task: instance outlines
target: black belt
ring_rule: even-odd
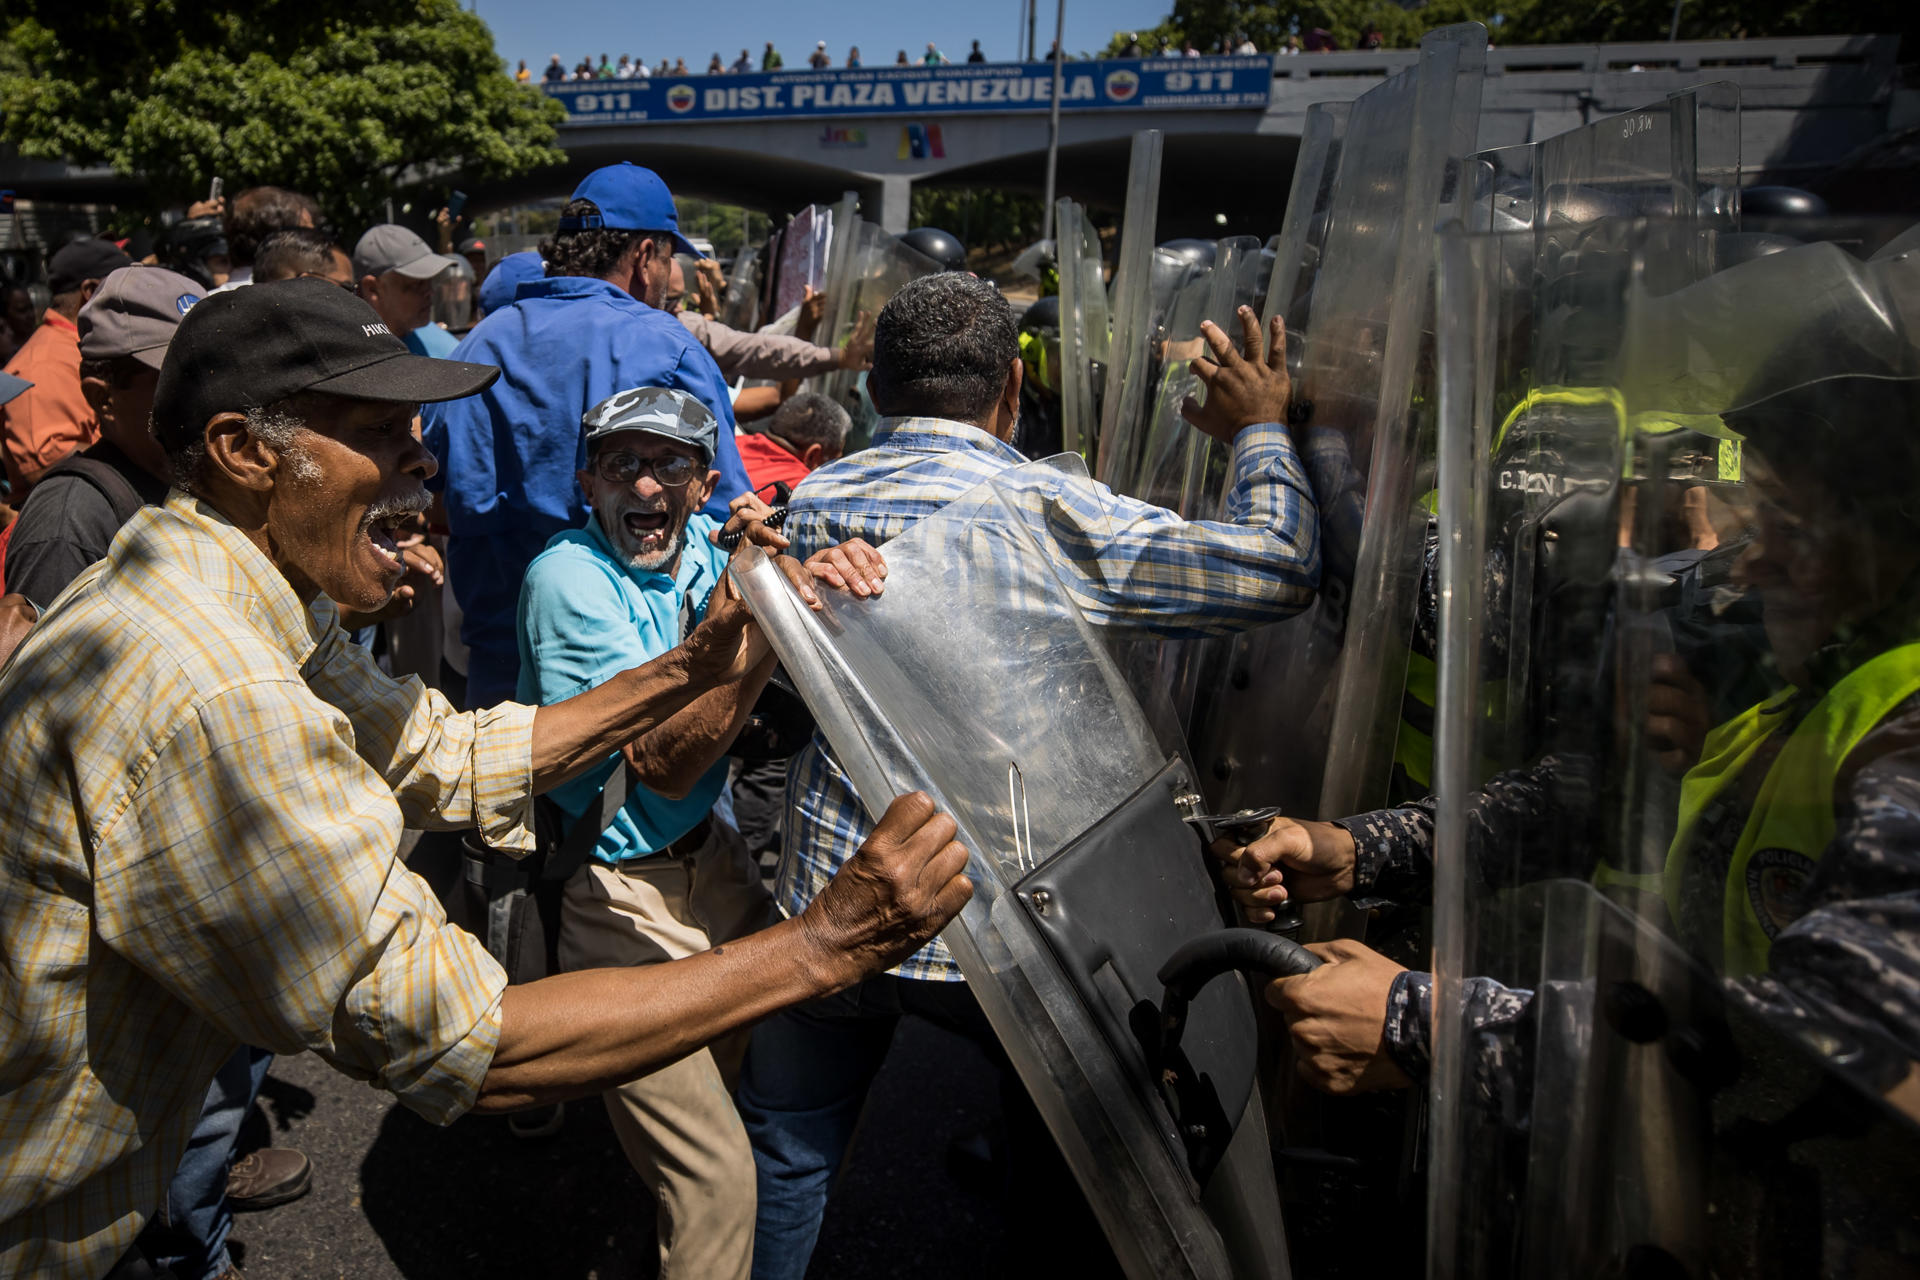
[[[703,849],[710,838],[712,822],[710,815],[704,817],[691,829],[663,848],[651,854],[623,859],[617,866],[622,872],[642,870],[656,858],[691,859]]]

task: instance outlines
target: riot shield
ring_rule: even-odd
[[[1739,227],[1733,202],[1739,164],[1738,95],[1732,84],[1708,84],[1532,145],[1483,152],[1473,159],[1471,226],[1498,234],[1487,243],[1501,260],[1486,263],[1489,318],[1484,368],[1495,419],[1490,523],[1495,532],[1485,560],[1499,615],[1515,625],[1487,654],[1486,701],[1505,710],[1505,732],[1484,738],[1481,776],[1522,762],[1538,751],[1537,708],[1527,695],[1534,656],[1526,626],[1535,589],[1553,589],[1538,565],[1540,521],[1558,508],[1542,477],[1569,463],[1563,452],[1604,436],[1618,415],[1604,364],[1618,344],[1624,317],[1616,306],[1590,305],[1586,294],[1598,280],[1602,289],[1633,236],[1647,285],[1665,291],[1681,288],[1710,272],[1715,246]],[[1430,789],[1431,746],[1415,719],[1422,712],[1430,725],[1434,666],[1433,629],[1421,626],[1409,662],[1409,693],[1396,756],[1420,793]],[[1535,453],[1551,459],[1546,473],[1530,465]],[[1422,601],[1432,598],[1432,575],[1422,585]],[[1414,708],[1416,679],[1427,696]]]
[[[461,335],[471,326],[475,291],[474,271],[464,257],[456,256],[446,269],[432,277],[431,322]]]
[[[759,305],[763,247],[742,244],[733,263],[724,297],[721,319],[727,326],[743,332],[753,332],[759,328]]]
[[[1237,339],[1239,329],[1234,317],[1238,305],[1259,305],[1272,268],[1253,237],[1236,237],[1217,242],[1213,267],[1193,275],[1182,285],[1155,341],[1156,386],[1150,401],[1141,464],[1131,484],[1119,490],[1193,519],[1211,514],[1223,481],[1227,451],[1187,423],[1180,410],[1188,395],[1205,396],[1190,368],[1194,359],[1208,356],[1199,325],[1210,320]]]
[[[1194,728],[1201,767],[1222,808],[1278,803],[1294,814],[1341,814],[1383,797],[1390,766],[1420,559],[1423,431],[1430,429],[1431,392],[1423,385],[1433,228],[1460,195],[1460,169],[1476,131],[1487,35],[1477,23],[1428,33],[1418,63],[1361,96],[1344,113],[1320,113],[1312,166],[1300,172],[1277,253],[1268,305],[1289,308],[1296,418],[1303,418],[1322,524],[1322,586],[1314,607],[1298,618],[1238,639],[1207,714]]]
[[[1267,304],[1262,317],[1263,329],[1275,314],[1282,316],[1290,330],[1304,330],[1312,284],[1320,268],[1329,221],[1334,180],[1339,171],[1340,152],[1350,115],[1350,103],[1315,103],[1307,111],[1281,231],[1274,241],[1273,273],[1267,293]]]
[[[1157,1038],[1168,1005],[1155,975],[1186,940],[1223,932],[1203,850],[1183,821],[1182,805],[1197,802],[1185,764],[1161,745],[1079,610],[1050,540],[1034,535],[1051,503],[1100,501],[1073,454],[1004,472],[887,543],[888,589],[873,600],[831,597],[825,614],[810,614],[771,565],[750,551],[735,562],[734,577],[872,815],[899,791],[922,789],[958,822],[975,898],[943,936],[1059,1144],[1128,1273],[1136,1277],[1288,1275],[1262,1109],[1253,1088],[1255,1028],[1248,993],[1237,979],[1204,988],[1193,1002],[1178,1060],[1162,1055]]]
[[[1531,434],[1524,460],[1535,507],[1523,526],[1504,521],[1494,492],[1503,422],[1494,351],[1503,312],[1499,238],[1451,234],[1441,241],[1439,509],[1441,626],[1436,747],[1430,1272],[1433,1276],[1909,1274],[1920,1198],[1920,1108],[1911,1083],[1920,1023],[1910,992],[1920,963],[1900,901],[1920,890],[1904,866],[1920,834],[1883,816],[1920,777],[1896,747],[1920,690],[1920,618],[1913,603],[1920,528],[1909,512],[1920,469],[1920,259],[1897,246],[1870,261],[1823,242],[1747,262],[1675,289],[1668,273],[1700,228],[1688,217],[1639,224],[1582,263],[1580,311],[1535,323],[1529,340],[1537,368],[1581,370],[1606,390]],[[1480,762],[1513,745],[1482,693],[1503,612],[1483,559],[1520,527],[1531,540],[1530,587],[1510,623],[1534,657],[1505,693],[1531,707],[1530,758],[1480,786]],[[1689,464],[1700,440],[1737,442],[1738,467]]]
[[[1144,371],[1150,346],[1151,288],[1163,136],[1157,129],[1134,134],[1118,256],[1109,296],[1112,325],[1106,391],[1102,398],[1099,437],[1095,451],[1095,475],[1111,486],[1116,475],[1130,470],[1138,453],[1137,423],[1144,397]]]
[[[839,348],[852,338],[864,315],[873,319],[895,292],[914,279],[941,271],[942,267],[872,222],[859,219],[845,206],[835,214],[835,237],[826,326],[815,338],[823,345]],[[832,397],[848,410],[854,422],[846,446],[849,452],[865,447],[875,417],[863,394],[864,374],[846,370],[836,370],[814,377],[813,388]]]
[[[1090,457],[1098,428],[1098,412],[1109,359],[1110,323],[1100,241],[1082,206],[1064,197],[1057,204],[1060,291],[1061,347],[1060,387],[1062,406],[1063,448],[1068,452]]]

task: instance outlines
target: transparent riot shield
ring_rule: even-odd
[[[1732,197],[1739,179],[1738,95],[1732,84],[1709,84],[1531,145],[1481,152],[1469,168],[1472,196],[1468,225],[1499,234],[1488,243],[1503,256],[1486,264],[1489,323],[1484,372],[1495,416],[1489,501],[1493,535],[1484,560],[1500,616],[1517,624],[1489,653],[1483,697],[1490,707],[1504,708],[1505,732],[1483,740],[1482,776],[1522,762],[1537,751],[1537,708],[1527,696],[1534,653],[1524,627],[1540,577],[1538,523],[1560,507],[1529,458],[1537,452],[1564,464],[1563,450],[1605,435],[1619,416],[1604,363],[1617,348],[1624,317],[1617,307],[1589,305],[1587,290],[1608,277],[1634,236],[1648,286],[1670,292],[1710,273],[1716,245],[1739,228]],[[1416,794],[1430,789],[1432,701],[1436,653],[1432,625],[1417,626],[1396,759]],[[1422,624],[1431,624],[1432,567],[1421,588]],[[1693,451],[1715,446],[1695,439]]]
[[[1112,326],[1106,390],[1101,403],[1100,430],[1095,453],[1095,475],[1110,485],[1133,466],[1138,453],[1137,424],[1146,392],[1142,374],[1150,354],[1152,279],[1163,135],[1156,129],[1134,134],[1118,257],[1109,295]]]
[[[730,327],[743,332],[752,332],[759,328],[763,247],[743,244],[735,257],[724,296],[721,320]]]
[[[1110,323],[1100,241],[1082,206],[1064,197],[1057,204],[1060,291],[1061,347],[1060,389],[1064,450],[1090,457],[1098,430],[1099,407],[1109,361]]]
[[[1150,402],[1142,462],[1132,487],[1122,491],[1194,519],[1212,515],[1224,480],[1227,450],[1187,423],[1180,410],[1188,395],[1204,399],[1204,392],[1190,368],[1194,359],[1208,356],[1199,325],[1210,320],[1237,341],[1241,330],[1234,316],[1238,305],[1260,306],[1272,266],[1253,237],[1236,237],[1217,242],[1213,266],[1203,274],[1196,273],[1181,288],[1155,342],[1157,384]]]
[[[1361,96],[1344,113],[1320,114],[1312,166],[1298,174],[1295,203],[1280,238],[1269,305],[1289,308],[1295,404],[1321,509],[1323,566],[1320,597],[1306,615],[1237,640],[1211,707],[1194,729],[1198,761],[1223,808],[1277,803],[1296,815],[1341,814],[1382,798],[1390,770],[1424,530],[1423,432],[1430,430],[1429,302],[1433,228],[1460,195],[1461,166],[1476,133],[1486,45],[1485,28],[1469,23],[1426,35],[1418,63]]]
[[[1180,412],[1188,395],[1203,398],[1205,393],[1191,369],[1193,360],[1208,355],[1199,325],[1210,319],[1237,342],[1241,331],[1234,312],[1243,304],[1260,311],[1273,266],[1258,241],[1250,236],[1217,241],[1211,267],[1179,267],[1180,259],[1157,251],[1154,262],[1167,269],[1166,280],[1184,278],[1161,307],[1162,287],[1156,279],[1154,335],[1148,368],[1154,379],[1139,459],[1130,473],[1116,475],[1114,488],[1191,519],[1214,518],[1225,486],[1230,450],[1194,428]],[[1112,646],[1135,691],[1164,690],[1179,725],[1191,724],[1197,696],[1212,677],[1227,644],[1216,640],[1173,640],[1143,637]]]
[[[1015,469],[965,495],[887,544],[888,589],[874,600],[832,597],[824,614],[810,614],[770,564],[749,552],[736,561],[735,578],[872,815],[903,790],[922,789],[958,822],[975,897],[943,937],[1047,1122],[1130,1276],[1286,1276],[1289,1272],[1262,1111],[1253,1087],[1255,1035],[1250,995],[1237,979],[1205,987],[1193,1001],[1178,1059],[1163,1054],[1159,1037],[1172,1007],[1156,975],[1189,939],[1222,934],[1222,920],[1199,842],[1183,820],[1183,806],[1198,802],[1185,763],[1162,747],[1078,608],[1050,543],[1033,535],[1052,503],[1100,501],[1075,455]]]
[[[1495,493],[1502,422],[1494,353],[1505,314],[1498,238],[1451,234],[1441,240],[1439,485],[1441,638],[1437,710],[1429,1270],[1433,1276],[1761,1276],[1910,1274],[1920,1216],[1920,1102],[1911,1083],[1920,1048],[1919,954],[1904,906],[1920,888],[1911,864],[1920,829],[1890,818],[1920,771],[1899,747],[1920,701],[1919,529],[1910,498],[1920,480],[1920,258],[1898,246],[1866,259],[1837,243],[1814,243],[1724,269],[1676,289],[1666,274],[1699,225],[1688,218],[1642,223],[1583,261],[1578,311],[1533,320],[1529,345],[1539,369],[1580,369],[1606,390],[1531,435],[1524,461],[1534,508],[1524,525],[1505,523]],[[1524,636],[1533,661],[1506,689],[1530,707],[1529,758],[1482,784],[1481,761],[1515,745],[1483,695],[1490,649],[1503,635]],[[1483,564],[1520,527],[1533,544],[1527,593],[1502,604]]]
[[[1339,171],[1340,152],[1350,115],[1350,103],[1316,103],[1307,110],[1282,228],[1275,240],[1273,270],[1262,320],[1263,329],[1275,314],[1282,316],[1290,330],[1304,331],[1312,287],[1321,266],[1335,178]]]
[[[472,325],[475,290],[474,271],[464,257],[455,257],[446,268],[432,278],[431,321],[455,333],[463,334]]]
[[[815,337],[821,344],[838,348],[849,341],[863,322],[870,325],[893,294],[914,279],[941,271],[943,267],[875,224],[858,218],[843,208],[835,214],[834,269],[830,278],[827,326]],[[832,397],[847,408],[854,422],[846,447],[850,451],[865,447],[874,421],[873,411],[862,393],[865,374],[836,369],[813,379],[813,388]]]

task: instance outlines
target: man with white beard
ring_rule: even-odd
[[[719,422],[697,396],[667,387],[635,387],[607,397],[583,416],[587,466],[576,475],[591,510],[582,526],[556,534],[528,568],[518,605],[519,700],[536,705],[562,701],[673,648],[699,623],[725,571],[728,554],[714,542],[719,523],[701,512],[722,474],[713,468]],[[728,782],[727,752],[774,661],[770,653],[737,684],[716,686],[667,734],[646,734],[551,794],[569,823],[607,819],[588,859],[566,882],[558,946],[559,965],[566,970],[654,964],[706,951],[765,926],[771,901],[736,829],[712,811]],[[747,1040],[743,1031],[602,1095],[628,1158],[656,1195],[662,1277],[747,1277],[756,1209],[754,1158],[730,1096]],[[601,803],[610,787],[623,803]]]

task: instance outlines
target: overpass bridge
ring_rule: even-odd
[[[906,229],[913,186],[925,184],[1042,192],[1053,68],[1048,63],[991,63],[957,66],[808,70],[565,84],[548,90],[570,113],[558,139],[568,162],[508,183],[468,187],[474,212],[563,195],[591,168],[627,158],[662,170],[677,191],[778,213],[859,191],[870,215],[892,230]],[[1920,148],[1920,89],[1901,87],[1897,36],[1861,35],[1795,39],[1497,48],[1489,51],[1480,120],[1481,147],[1531,142],[1706,81],[1731,81],[1741,92],[1744,181],[1800,183],[1849,160],[1847,212],[1895,211],[1914,191],[1911,154]],[[1129,138],[1137,130],[1156,127],[1166,134],[1159,226],[1164,236],[1269,235],[1278,225],[1306,110],[1314,102],[1354,98],[1419,57],[1408,49],[1234,58],[1103,60],[1064,64],[1058,190],[1089,205],[1117,211],[1123,203]],[[91,219],[89,207],[137,196],[142,179],[102,168],[23,160],[0,150],[0,185],[29,201],[74,202],[65,216]],[[22,240],[52,243],[54,227],[25,228],[0,218],[0,253]]]
[[[562,168],[474,194],[483,207],[561,193],[597,165],[627,158],[662,170],[678,192],[779,212],[855,190],[884,227],[905,230],[912,187],[921,184],[998,188],[1039,194],[1043,188],[1052,67],[1044,62],[943,67],[891,67],[601,81],[548,88],[570,111],[559,141],[570,157]],[[1161,224],[1166,235],[1268,234],[1278,223],[1306,110],[1314,102],[1352,99],[1419,57],[1408,49],[1276,56],[1107,60],[1064,64],[1058,191],[1089,204],[1117,209],[1123,201],[1128,138],[1152,127],[1166,133]],[[1898,37],[1867,35],[1796,39],[1496,48],[1489,51],[1480,122],[1481,147],[1531,142],[1707,81],[1730,81],[1741,92],[1744,181],[1798,183],[1920,119],[1920,95],[1899,86]]]

